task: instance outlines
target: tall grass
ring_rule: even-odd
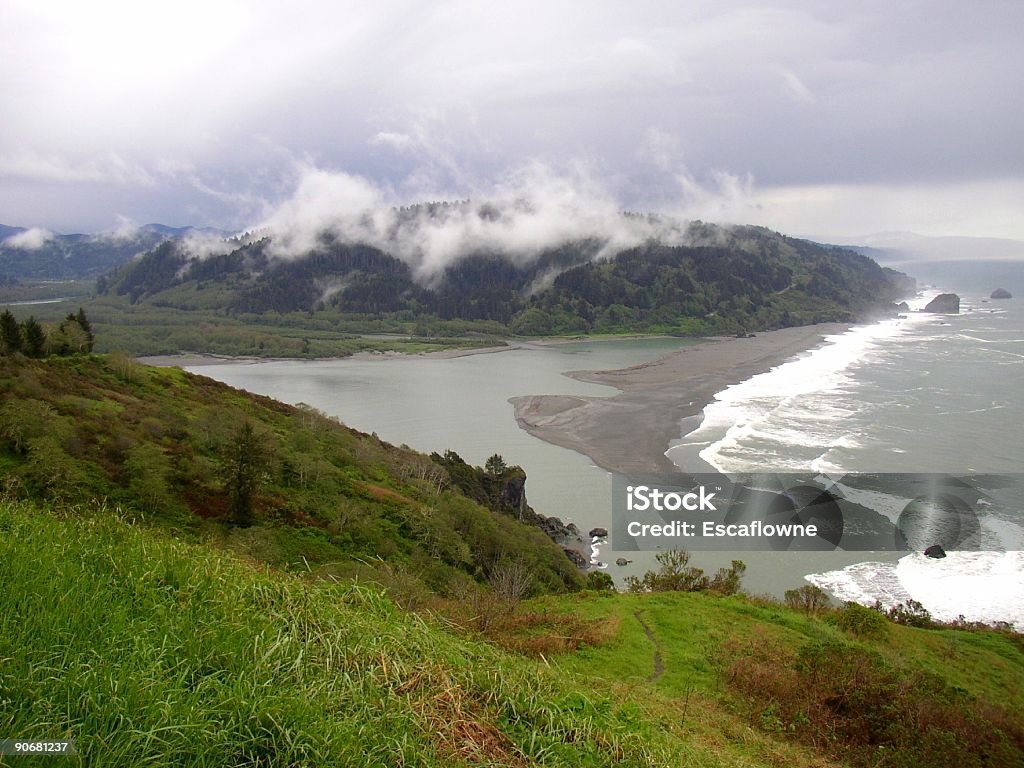
[[[379,591],[350,585],[314,584],[270,571],[210,549],[188,545],[130,525],[105,512],[43,510],[26,503],[0,502],[0,733],[4,738],[75,739],[82,766],[210,766],[531,764],[570,765],[693,765],[691,749],[618,702],[572,691],[570,680],[536,662],[508,657],[492,647],[449,634],[395,608]]]

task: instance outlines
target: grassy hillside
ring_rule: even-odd
[[[540,592],[579,588],[579,574],[561,549],[538,529],[522,524],[500,509],[488,509],[466,497],[453,485],[446,469],[420,453],[387,445],[375,437],[348,428],[309,408],[295,408],[172,368],[149,368],[120,355],[39,359],[0,357],[0,473],[5,491],[14,497],[104,504],[187,536],[212,540],[229,549],[276,566],[338,576],[371,578],[404,588],[413,597],[420,592],[456,593],[514,566],[528,571],[532,590]],[[508,469],[509,482],[521,483],[521,472]]]
[[[594,592],[524,602],[519,617],[570,615],[606,628],[601,644],[529,658],[455,632],[439,619],[404,612],[376,588],[320,580],[263,568],[208,545],[187,544],[99,509],[0,502],[0,733],[15,738],[75,738],[79,754],[68,765],[266,766],[463,765],[643,766],[1018,765],[1023,753],[1020,718],[1024,665],[1021,644],[1003,633],[919,630],[887,625],[877,637],[852,634],[833,622],[743,598],[690,594],[619,595]],[[896,681],[883,691],[867,669],[852,675],[837,660],[814,668],[820,700],[792,723],[787,717],[792,697],[750,688],[788,674],[790,657],[805,647],[841,647],[849,659],[864,654],[884,661]],[[874,727],[875,744],[843,731],[841,698],[829,698],[838,680],[848,701],[870,690],[878,700],[861,698],[848,719]],[[935,746],[929,724],[940,714],[949,737],[938,751],[923,752],[915,745]],[[928,677],[933,684],[907,699],[907,689]]]
[[[569,612],[574,618],[617,628],[608,641],[559,657],[555,665],[563,671],[588,678],[595,687],[617,694],[639,692],[646,702],[676,711],[690,733],[735,739],[735,717],[765,735],[808,747],[819,755],[857,766],[1018,766],[1024,761],[1024,637],[1005,631],[945,627],[922,629],[894,624],[862,606],[822,609],[812,616],[772,602],[741,595],[721,597],[706,592],[566,597],[533,601],[532,611],[557,615]]]
[[[371,588],[304,581],[255,567],[207,547],[188,546],[81,507],[56,515],[25,504],[0,503],[0,659],[0,734],[22,738],[75,738],[84,765],[250,766],[432,765],[471,764],[525,765],[538,760],[564,765],[644,764],[654,754],[662,764],[678,764],[688,751],[638,720],[638,708],[575,694],[566,677],[546,670],[543,664],[513,659],[484,644],[456,637],[396,609],[388,599]]]

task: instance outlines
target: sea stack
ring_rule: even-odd
[[[927,304],[924,309],[925,312],[945,314],[959,314],[960,297],[956,294],[950,293],[944,293],[938,295]]]
[[[991,293],[990,298],[993,299],[1008,299],[1012,298],[1012,294],[1007,290],[1003,288],[999,288]]]

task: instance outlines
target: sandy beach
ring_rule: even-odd
[[[607,371],[580,371],[566,374],[581,381],[610,385],[620,390],[620,394],[609,397],[536,395],[511,399],[518,424],[533,435],[548,442],[580,452],[606,470],[626,474],[660,474],[680,471],[664,454],[671,442],[682,435],[681,419],[699,415],[707,403],[724,388],[772,368],[817,345],[827,336],[848,330],[847,324],[823,324],[763,332],[749,338],[722,338],[679,349],[656,360],[629,368]]]

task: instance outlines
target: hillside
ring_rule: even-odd
[[[495,476],[462,464],[464,475],[491,489],[489,509],[464,495],[441,462],[348,428],[309,408],[295,408],[172,368],[148,368],[120,355],[29,359],[12,355],[0,357],[0,467],[4,492],[15,497],[102,505],[192,538],[212,540],[233,551],[282,568],[310,570],[322,576],[358,577],[400,587],[413,598],[420,593],[459,593],[517,567],[532,575],[526,593],[579,588],[580,578],[571,560],[538,528],[518,521],[533,514],[526,506],[523,471],[513,465]],[[505,486],[516,489],[515,505],[509,504]]]
[[[406,323],[419,335],[429,335],[451,321],[489,323],[511,333],[529,335],[580,333],[652,332],[694,334],[775,328],[826,321],[846,321],[892,308],[888,305],[907,289],[900,276],[853,251],[792,238],[757,227],[725,227],[692,222],[669,238],[640,240],[639,244],[621,248],[597,237],[537,248],[526,255],[503,251],[500,245],[482,246],[442,262],[428,271],[420,256],[409,256],[407,244],[397,239],[368,244],[323,230],[312,248],[300,253],[285,252],[272,234],[235,240],[224,251],[198,257],[181,243],[167,241],[140,258],[102,277],[98,291],[150,306],[186,310],[217,310],[233,316],[286,316],[292,313],[325,313],[343,323],[385,318]],[[495,215],[481,205],[479,217]],[[411,216],[442,215],[419,212]]]
[[[1003,633],[917,629],[885,624],[866,634],[834,612],[813,616],[741,597],[723,598],[700,594],[615,595],[597,592],[525,602],[516,619],[522,633],[539,618],[568,614],[600,628],[602,638],[577,650],[559,650],[557,631],[532,639],[543,655],[510,654],[429,615],[406,614],[376,588],[310,579],[257,567],[207,545],[189,545],[90,506],[48,507],[0,500],[0,659],[0,732],[12,738],[75,739],[78,754],[68,765],[241,766],[490,765],[513,766],[880,766],[942,765],[1006,767],[1019,764],[1024,752],[1021,699],[1024,658],[1020,642]]]

